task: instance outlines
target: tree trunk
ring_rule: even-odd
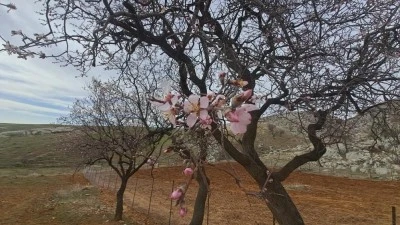
[[[222,134],[218,129],[214,129],[213,134],[215,138],[224,148],[233,159],[243,166],[246,170],[258,184],[268,207],[280,225],[303,225],[304,222],[297,208],[284,188],[279,179],[274,179],[273,175],[269,178],[272,178],[272,183],[265,184],[268,177],[267,173],[268,169],[258,156],[254,149],[244,154],[236,149],[234,145],[225,137]],[[266,188],[265,192],[261,189]],[[271,221],[266,221],[264,222],[268,223]],[[253,134],[254,138],[255,134]]]
[[[190,225],[200,225],[203,223],[205,208],[207,198],[208,194],[208,187],[209,181],[207,177],[206,176],[205,171],[203,167],[201,167],[201,172],[199,169],[196,176],[196,179],[199,185],[199,187],[194,207],[194,210]]]
[[[122,178],[121,179],[121,184],[119,189],[117,192],[116,199],[117,197],[116,209],[114,219],[116,221],[122,220],[123,210],[123,202],[124,192],[125,192],[128,180],[128,179],[124,177]]]
[[[268,179],[268,175],[266,173],[266,169],[265,165],[255,164],[253,163],[249,165],[243,165],[248,172],[256,181],[259,186],[268,207],[280,225],[304,225],[304,222],[297,208],[286,191],[281,182],[277,179],[274,179],[271,175],[272,182],[265,185],[265,181]],[[262,187],[266,187],[266,192],[262,192]]]

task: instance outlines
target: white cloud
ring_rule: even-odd
[[[66,112],[68,111],[56,109],[45,107],[35,105],[24,103],[9,100],[1,99],[0,100],[0,107],[2,110],[17,111],[31,112],[42,113],[62,114],[68,113]]]
[[[41,59],[37,58],[25,60],[9,55],[4,51],[0,53],[0,122],[37,123],[44,123],[55,122],[55,119],[68,112],[68,107],[73,104],[74,99],[87,96],[87,92],[83,88],[92,79],[87,77],[82,78],[79,71],[72,67],[60,67],[60,65],[54,63],[49,59]],[[25,33],[31,35],[34,33],[42,33],[46,32],[46,27],[40,24],[39,17],[36,12],[40,10],[42,6],[32,3],[35,1],[15,0],[12,2],[17,6],[17,10],[6,14],[6,9],[0,8],[0,21],[2,21],[2,26],[0,30],[0,35],[4,38],[16,44],[20,42],[19,37],[11,36],[11,30],[21,30]],[[110,72],[106,73],[97,68],[90,75],[96,74],[96,76],[103,74],[109,78]],[[61,49],[62,45],[51,49],[46,50],[56,51]],[[4,42],[0,38],[0,48]]]
[[[88,82],[89,78],[76,78],[80,73],[73,68],[69,67],[62,67],[53,63],[49,60],[37,59],[30,59],[26,60],[18,59],[14,56],[10,56],[5,52],[0,52],[0,122],[37,123],[44,123],[55,122],[55,119],[68,112],[68,106],[72,105],[74,99],[83,97],[88,94],[83,90],[83,86]],[[40,10],[40,5],[33,5],[34,1],[18,0],[14,0],[18,10],[6,14],[6,9],[0,8],[0,19],[2,22],[2,27],[0,31],[0,35],[8,40],[10,38],[15,41],[19,40],[10,36],[11,30],[21,30],[28,34],[41,33],[46,29],[40,23],[38,15],[34,12]],[[0,40],[0,46],[5,42]]]

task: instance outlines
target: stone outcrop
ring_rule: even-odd
[[[340,174],[348,176],[346,173],[358,174],[362,177],[400,179],[400,143],[396,142],[396,135],[400,140],[400,114],[398,110],[392,111],[388,110],[384,105],[382,110],[376,109],[362,116],[357,116],[345,122],[334,118],[329,118],[326,129],[318,133],[324,138],[325,143],[334,143],[327,146],[327,151],[320,160],[320,163],[310,163],[300,168],[312,171],[334,173]],[[273,124],[277,127],[291,133],[293,135],[305,138],[305,127],[310,123],[315,121],[312,115],[308,113],[288,113],[288,114],[264,118],[263,121],[266,124]],[[283,148],[275,147],[266,151],[262,158],[268,165],[282,166],[289,160],[296,156],[311,150],[311,146],[304,144],[300,144],[294,148],[281,147]],[[392,133],[388,134],[382,133],[386,128],[381,128],[379,137],[374,136],[373,130],[377,123],[376,121],[383,118],[388,122],[385,126],[389,125]],[[267,140],[266,143],[260,143],[259,146],[267,145]]]

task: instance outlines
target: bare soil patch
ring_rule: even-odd
[[[110,195],[104,193],[96,187],[90,185],[82,175],[56,175],[46,176],[42,175],[36,176],[4,176],[0,177],[0,225],[18,225],[22,224],[27,225],[49,224],[54,225],[88,225],[105,224],[114,225],[122,223],[112,221],[113,211],[112,203],[110,205]],[[137,224],[127,220],[124,224]]]
[[[296,172],[284,183],[303,216],[306,224],[314,224],[367,225],[372,224],[377,225],[391,224],[391,207],[396,206],[398,212],[400,208],[400,181],[379,181],[344,178]],[[208,214],[209,224],[227,224],[231,225],[256,224],[272,224],[272,216],[262,200],[253,195],[249,195],[244,192],[258,192],[257,186],[247,174],[242,167],[234,163],[220,164],[213,167],[208,166],[207,173],[211,180],[211,195],[209,203],[210,210]],[[172,186],[173,179],[176,185],[185,180],[182,174],[183,167],[171,167],[169,168],[160,168],[153,170],[154,184],[150,214],[152,218],[156,218],[157,224],[168,224],[170,199],[168,199]],[[148,211],[151,188],[150,170],[141,170],[131,182],[128,188],[127,201],[128,206],[132,201],[133,192],[136,185],[136,195],[133,209],[144,214]],[[183,219],[178,216],[178,208],[172,207],[172,224],[187,224],[190,220],[196,195],[197,185],[194,181],[187,194],[186,201],[189,208],[189,214]],[[241,188],[236,185],[234,178],[226,174],[223,169],[235,174],[241,179]]]
[[[86,224],[90,225],[101,224],[133,224],[164,225],[169,223],[170,204],[169,195],[171,191],[173,179],[176,186],[186,178],[182,174],[183,167],[172,167],[168,168],[157,168],[152,171],[154,179],[151,205],[149,203],[152,187],[151,170],[140,170],[131,181],[128,187],[125,200],[126,206],[125,214],[126,218],[123,222],[112,222],[115,200],[115,192],[107,182],[113,180],[104,175],[103,189],[93,186],[81,175],[47,175],[16,177],[8,176],[0,177],[0,225],[28,224],[63,225]],[[391,206],[396,206],[399,216],[400,202],[400,181],[383,181],[361,180],[296,172],[286,181],[285,185],[304,218],[306,224],[327,225],[335,224],[342,225],[378,225],[391,224]],[[208,214],[208,224],[250,225],[259,224],[272,225],[272,216],[263,201],[252,195],[246,195],[245,191],[257,193],[258,189],[254,182],[240,166],[234,163],[228,163],[207,167],[207,174],[211,179],[209,207],[204,224],[206,224]],[[197,188],[197,183],[193,182],[187,194],[188,216],[180,218],[176,207],[172,206],[171,225],[187,224],[191,217]],[[236,186],[235,179],[225,173],[222,169],[229,171],[241,179],[241,187]],[[150,210],[148,215],[149,204]]]

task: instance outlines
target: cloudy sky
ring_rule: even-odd
[[[56,122],[57,118],[68,113],[68,107],[71,106],[76,98],[81,98],[87,95],[86,91],[83,88],[91,78],[83,78],[79,77],[79,72],[73,68],[61,67],[50,60],[37,58],[25,60],[16,58],[16,56],[10,56],[4,51],[0,53],[0,123],[51,123]],[[17,6],[17,10],[8,13],[5,7],[0,7],[0,16],[1,26],[0,33],[3,37],[8,38],[12,41],[19,39],[10,36],[12,30],[21,30],[25,33],[38,33],[43,28],[40,24],[38,15],[33,11],[40,6],[35,6],[32,0],[11,0]],[[0,38],[0,49],[4,42]],[[0,0],[0,3],[9,3],[9,1],[5,2]]]

